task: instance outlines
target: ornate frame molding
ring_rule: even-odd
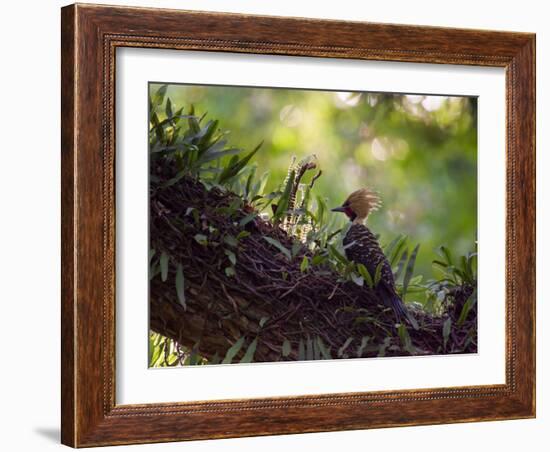
[[[73,447],[336,430],[534,417],[535,409],[535,36],[530,34],[286,18],[85,5],[77,4],[62,8],[62,442]],[[506,384],[500,385],[237,400],[120,406],[115,404],[115,178],[114,169],[115,147],[115,68],[117,47],[140,47],[289,55],[504,67],[506,71],[507,139],[506,274]]]

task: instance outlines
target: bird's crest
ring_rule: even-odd
[[[344,206],[348,206],[352,209],[356,216],[354,222],[362,223],[367,218],[370,213],[377,210],[381,207],[382,203],[378,193],[369,188],[362,188],[355,191],[349,195],[344,204]]]

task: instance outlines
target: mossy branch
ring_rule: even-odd
[[[243,337],[245,344],[236,355],[236,359],[242,359],[249,345],[255,340],[254,362],[307,359],[308,344],[311,343],[312,356],[338,358],[476,352],[476,341],[472,339],[476,318],[475,305],[458,321],[473,290],[469,285],[457,286],[452,294],[452,300],[441,315],[433,316],[422,310],[412,310],[421,328],[417,330],[395,327],[393,312],[381,305],[372,290],[345,280],[327,264],[302,266],[304,259],[311,259],[311,251],[297,242],[278,226],[263,220],[239,196],[215,187],[208,190],[195,178],[186,176],[170,186],[151,183],[151,246],[154,251],[150,289],[150,328],[210,360],[224,357],[230,347]],[[161,256],[167,256],[167,269],[160,269]],[[178,268],[183,271],[184,281],[178,273]]]

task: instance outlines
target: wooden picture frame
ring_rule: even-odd
[[[62,8],[62,379],[62,443],[75,447],[203,439],[508,419],[535,417],[535,34],[272,17],[76,4]],[[503,67],[506,71],[506,381],[503,385],[461,387],[200,402],[181,402],[141,405],[116,405],[115,400],[115,129],[115,51],[119,46],[373,60]]]

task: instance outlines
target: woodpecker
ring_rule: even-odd
[[[363,264],[373,278],[377,268],[381,263],[381,275],[380,280],[374,290],[381,301],[387,306],[393,308],[398,324],[406,319],[416,330],[417,322],[407,310],[403,302],[397,293],[392,269],[375,236],[364,223],[371,212],[378,210],[381,205],[380,199],[376,193],[367,188],[362,188],[350,194],[342,206],[333,208],[332,211],[345,213],[352,223],[343,240],[346,256],[350,261]]]

